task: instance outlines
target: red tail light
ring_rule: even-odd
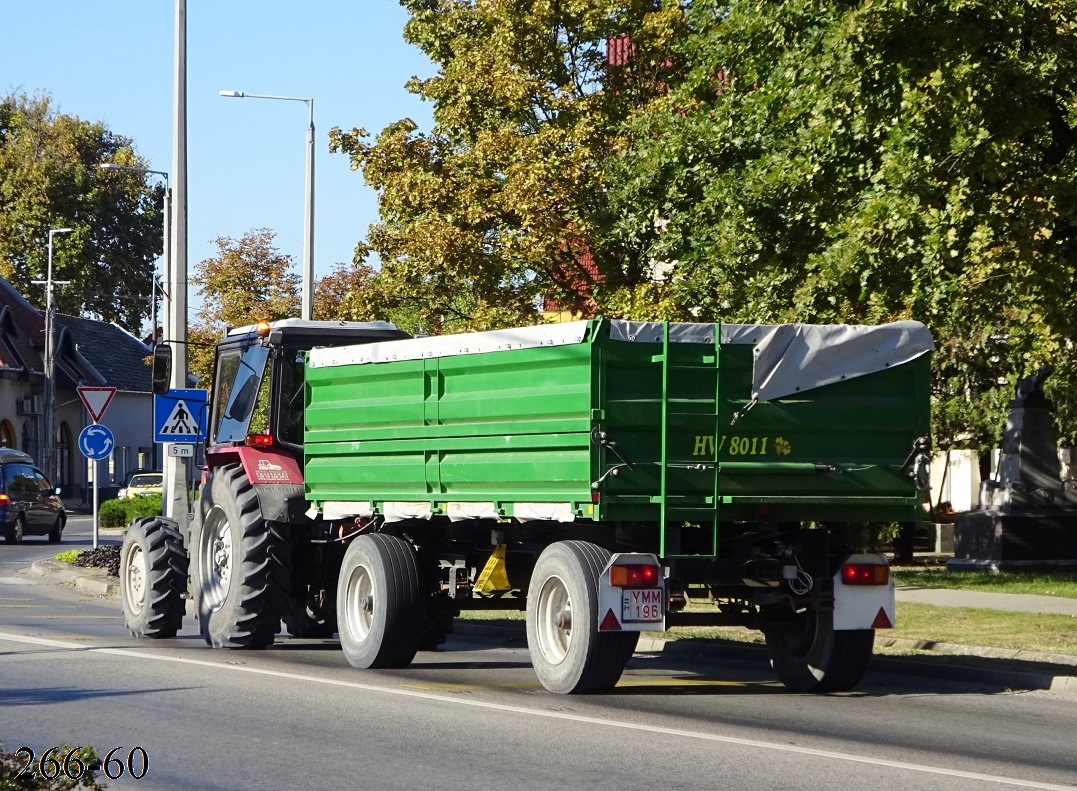
[[[872,586],[885,585],[889,584],[889,566],[885,565],[864,563],[850,563],[843,566],[841,574],[842,582],[847,585]]]
[[[245,441],[247,446],[256,447],[269,447],[273,445],[274,441],[272,435],[266,434],[248,434]]]
[[[6,494],[0,494],[0,507],[8,505],[10,502],[10,497]]]
[[[658,586],[661,576],[660,567],[644,564],[612,566],[609,571],[610,586],[620,588],[646,588]]]

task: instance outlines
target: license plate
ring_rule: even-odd
[[[660,587],[651,589],[634,589],[622,590],[622,623],[642,623],[661,622],[663,618],[663,591]]]

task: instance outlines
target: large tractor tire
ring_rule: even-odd
[[[188,573],[188,558],[177,523],[164,517],[154,516],[135,520],[127,528],[121,550],[119,579],[121,605],[126,626],[134,637],[160,639],[173,638],[181,627],[185,609],[184,595],[187,589]]]
[[[598,632],[598,578],[612,555],[608,551],[591,543],[579,541],[565,541],[552,544],[543,551],[534,568],[528,592],[526,619],[528,647],[536,674],[546,690],[561,694],[606,692],[616,685],[638,642],[639,632]]]
[[[271,644],[287,611],[289,592],[289,543],[280,526],[262,518],[256,493],[239,465],[229,465],[217,469],[203,489],[199,512],[192,533],[192,587],[201,634],[208,644],[216,648],[261,648]]]
[[[790,689],[802,692],[834,692],[850,690],[860,681],[867,669],[873,651],[874,629],[837,631],[833,627],[833,614],[829,611],[809,611],[796,614],[792,620],[768,624],[764,632],[771,665],[781,682]]]
[[[409,543],[397,537],[379,533],[359,536],[350,544],[344,556],[337,587],[337,616],[339,637],[346,659],[351,665],[361,668],[405,667],[412,661],[418,649],[425,627],[425,598],[415,550]]]

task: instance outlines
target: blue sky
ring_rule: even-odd
[[[328,130],[364,126],[373,133],[395,120],[410,116],[425,130],[430,127],[431,107],[405,91],[404,84],[412,75],[429,76],[435,69],[422,53],[402,39],[406,14],[395,0],[217,0],[188,0],[188,269],[216,253],[215,237],[240,237],[250,229],[265,227],[276,231],[278,248],[301,265],[303,237],[307,108],[302,103],[219,97],[220,90],[313,98],[316,133],[315,275],[324,277],[336,263],[351,261],[354,247],[377,216],[376,195],[351,168],[347,156],[328,153]],[[0,93],[49,91],[58,110],[92,121],[103,120],[114,133],[129,137],[154,170],[172,170],[174,0],[0,0],[5,36],[0,52]],[[191,290],[192,312],[198,296]]]

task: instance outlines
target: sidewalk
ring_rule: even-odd
[[[1068,615],[1077,617],[1077,599],[1044,596],[910,587],[896,587],[896,598],[899,603],[903,601],[947,607],[962,607],[1017,612]]]

